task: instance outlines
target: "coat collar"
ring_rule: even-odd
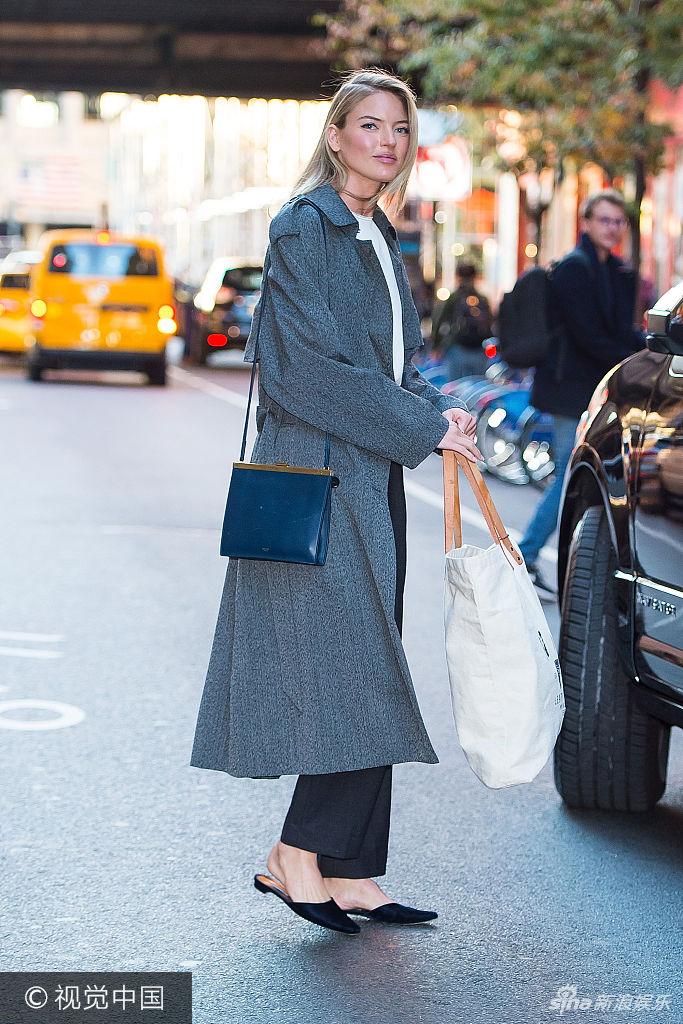
[[[358,223],[354,215],[336,191],[329,182],[319,186],[306,196],[317,205],[330,222],[340,227],[353,226],[357,229]],[[397,240],[397,234],[393,226],[381,209],[376,207],[373,214],[373,219],[385,236]]]
[[[599,259],[596,248],[589,236],[585,232],[581,234],[578,246],[588,257],[597,270],[599,264]],[[610,252],[605,262],[607,266],[613,266],[619,268],[623,266],[623,262],[617,257]]]

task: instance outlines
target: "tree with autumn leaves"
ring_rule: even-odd
[[[633,197],[629,205],[634,267],[640,263],[640,211],[648,173],[659,170],[669,125],[653,123],[648,116],[650,84],[657,79],[672,89],[683,84],[681,0],[387,0],[342,0],[338,15],[322,17],[333,52],[350,68],[375,64],[396,69],[412,81],[424,98],[434,103],[456,103],[485,110],[489,139],[496,152],[514,172],[530,181],[560,180],[569,162],[578,167],[592,161],[603,169],[608,179],[627,176],[633,183]],[[540,187],[525,195],[539,227],[545,205]]]

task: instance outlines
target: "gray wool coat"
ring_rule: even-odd
[[[394,615],[396,552],[386,493],[391,461],[413,469],[433,451],[448,427],[441,410],[465,407],[428,384],[410,361],[423,340],[394,228],[378,208],[373,216],[389,246],[402,301],[405,360],[401,386],[394,381],[392,367],[392,310],[386,281],[371,243],[355,239],[359,223],[329,183],[307,195],[323,213],[325,232],[315,209],[294,199],[285,205],[270,224],[269,296],[254,318],[260,317],[258,431],[251,461],[322,467],[325,431],[331,433],[331,466],[341,483],[333,492],[329,546],[324,567],[242,559],[229,559],[207,675],[198,715],[191,764],[243,777],[330,773],[411,761],[438,762],[421,716]],[[254,328],[244,358],[253,359]]]

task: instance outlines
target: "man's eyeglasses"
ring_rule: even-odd
[[[596,216],[593,219],[602,226],[607,227],[612,226],[618,228],[623,227],[627,224],[626,218],[622,217]]]

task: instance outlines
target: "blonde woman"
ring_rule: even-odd
[[[333,97],[322,135],[291,199],[272,220],[266,267],[268,289],[260,304],[245,358],[252,358],[254,333],[259,322],[259,400],[253,462],[321,466],[326,435],[332,440],[330,464],[341,484],[334,490],[328,553],[324,566],[230,559],[198,721],[191,764],[243,777],[299,776],[281,834],[267,856],[267,871],[254,877],[257,890],[278,896],[289,909],[311,922],[342,932],[359,932],[355,915],[397,925],[433,920],[438,914],[397,903],[374,881],[386,871],[393,763],[438,761],[422,720],[401,640],[406,552],[406,517],[402,466],[414,468],[436,449],[452,449],[475,461],[482,459],[473,441],[475,421],[462,405],[426,383],[410,360],[423,342],[395,231],[377,200],[389,211],[400,211],[417,149],[417,115],[414,96],[404,81],[376,69],[350,73]]]

